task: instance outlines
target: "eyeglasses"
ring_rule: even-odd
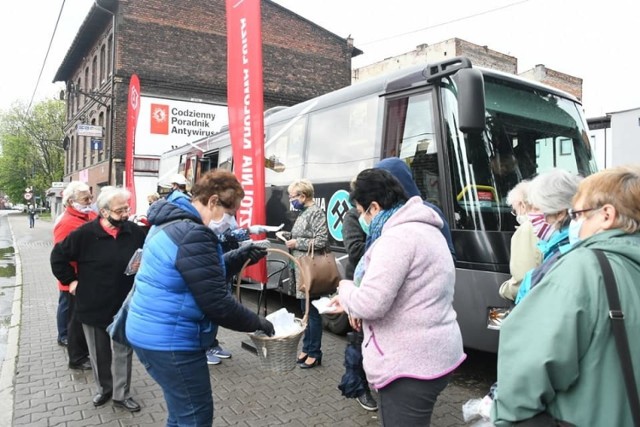
[[[289,200],[295,199],[300,197],[301,195],[302,194],[297,194],[295,195],[289,195]]]
[[[518,214],[517,213],[515,209],[513,209],[510,211],[511,215],[514,215],[512,216],[517,217]]]
[[[568,210],[568,214],[572,220],[576,220],[584,213],[600,209],[600,207],[596,208],[589,208],[578,210],[570,209]]]
[[[109,209],[109,211],[114,213],[118,215],[122,215],[121,214],[130,212],[130,207],[126,206],[128,207],[124,207],[113,210]]]

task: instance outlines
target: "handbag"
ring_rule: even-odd
[[[312,240],[307,253],[299,258],[300,267],[304,272],[304,276],[309,283],[298,284],[299,290],[304,290],[303,286],[308,286],[309,295],[313,296],[326,295],[335,292],[341,279],[334,254],[330,250],[316,251]]]

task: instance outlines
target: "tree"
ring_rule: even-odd
[[[52,99],[37,103],[30,111],[23,105],[16,104],[8,111],[0,115],[0,187],[9,197],[14,204],[23,201],[23,195],[26,187],[32,187],[35,196],[44,196],[44,192],[50,187],[52,182],[62,180],[64,169],[64,150],[62,144],[64,135],[65,113],[65,107],[64,102]]]

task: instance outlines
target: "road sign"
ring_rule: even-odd
[[[24,194],[25,201],[26,199],[27,201],[32,199],[33,195],[32,193],[28,192]]]
[[[102,150],[103,145],[103,141],[102,139],[98,139],[92,138],[91,141],[91,150],[98,151],[98,150]]]
[[[51,187],[54,188],[64,188],[66,183],[64,182],[52,182]]]
[[[103,127],[99,126],[83,124],[77,124],[77,135],[80,136],[98,137],[99,138],[103,136]]]

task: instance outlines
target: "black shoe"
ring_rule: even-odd
[[[61,338],[63,339],[58,339],[57,344],[58,342],[58,345],[66,347],[67,345],[68,347],[68,342],[67,338]]]
[[[92,369],[91,364],[89,360],[85,361],[85,362],[78,364],[69,363],[69,365],[68,365],[70,369],[81,370],[90,370]]]
[[[308,355],[305,355],[305,356],[297,358],[296,364],[299,365],[304,363],[308,357]]]
[[[122,401],[114,400],[113,401],[113,405],[120,408],[124,409],[130,412],[136,412],[140,411],[141,407],[140,406],[133,398],[130,397]]]
[[[301,369],[309,369],[314,368],[317,366],[321,365],[321,358],[317,358],[311,363],[307,363],[306,361],[298,365]]]
[[[378,411],[378,406],[376,401],[371,394],[371,392],[367,390],[362,394],[356,398],[357,402],[359,403],[362,408],[368,411]]]
[[[94,396],[92,400],[95,407],[98,407],[103,405],[110,399],[111,399],[112,394],[110,391],[109,393],[101,394],[99,393]]]

